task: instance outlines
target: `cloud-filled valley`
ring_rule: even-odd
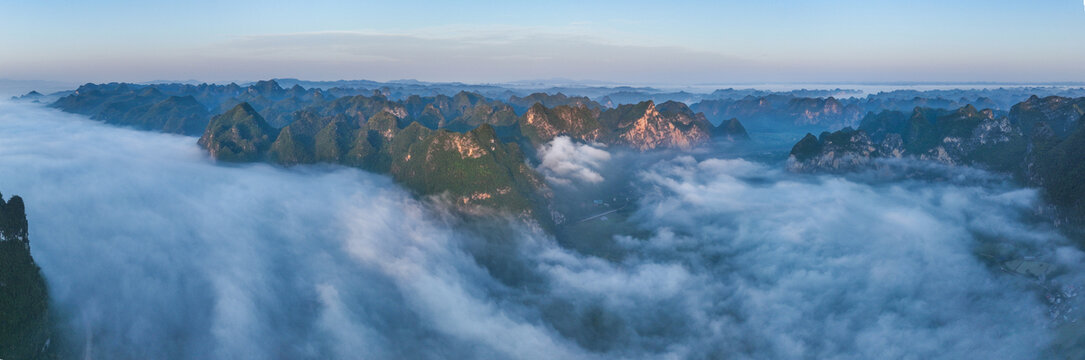
[[[26,199],[32,252],[48,282],[70,354],[92,358],[806,358],[1039,358],[1058,336],[1037,281],[999,270],[998,262],[1027,256],[1055,264],[1049,283],[1081,284],[1081,253],[1034,211],[1042,204],[1038,193],[977,170],[969,182],[796,175],[772,164],[708,154],[630,159],[631,155],[559,138],[544,147],[538,167],[558,192],[626,183],[636,198],[628,215],[615,218],[639,233],[592,240],[610,243],[614,257],[575,250],[540,229],[511,220],[494,219],[492,224],[468,224],[444,211],[440,199],[418,199],[384,176],[337,166],[220,165],[213,162],[192,138],[118,128],[37,106],[4,102],[0,107],[0,190]]]
[[[574,182],[593,184],[602,182],[604,178],[598,171],[599,167],[612,158],[607,151],[584,144],[574,143],[568,136],[559,136],[544,146],[540,151],[541,162],[539,169],[547,178],[549,182],[561,185],[570,185]]]

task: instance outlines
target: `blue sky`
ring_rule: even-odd
[[[816,82],[833,81],[1085,81],[1085,7],[1078,0],[844,1],[482,1],[295,1],[279,3],[264,1],[190,2],[110,1],[0,1],[0,78],[72,81],[143,81],[159,79],[246,80],[275,77],[294,77],[318,80],[365,78],[379,80],[410,78],[434,81],[498,82],[527,79],[566,78],[636,83]]]

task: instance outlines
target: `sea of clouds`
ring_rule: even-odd
[[[580,183],[597,184],[605,180],[599,169],[605,163],[611,159],[610,153],[605,150],[586,144],[575,143],[572,139],[566,136],[559,136],[541,147],[539,152],[540,164],[537,168],[551,184],[570,186],[575,182]]]
[[[1036,192],[999,181],[970,182],[903,180],[876,182],[781,172],[778,166],[738,159],[676,156],[628,169],[628,180],[640,196],[628,225],[650,235],[613,238],[622,255],[603,259],[566,248],[536,227],[498,220],[483,231],[446,213],[437,201],[416,198],[383,176],[334,166],[277,167],[261,164],[217,165],[188,137],[122,129],[34,105],[0,103],[0,192],[23,196],[27,204],[32,252],[47,279],[66,337],[61,343],[74,358],[236,358],[513,358],[536,359],[617,358],[983,358],[1026,359],[1040,357],[1056,335],[1036,281],[1003,272],[989,260],[1031,256],[1057,265],[1051,281],[1078,283],[1083,254],[1033,214],[1040,201]],[[595,183],[610,154],[564,139],[543,152],[541,170],[564,187]]]

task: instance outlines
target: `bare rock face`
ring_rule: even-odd
[[[517,144],[500,142],[493,127],[484,125],[465,133],[452,132],[443,130],[430,130],[414,123],[396,134],[390,142],[380,150],[382,156],[389,158],[390,164],[388,171],[394,178],[422,194],[447,196],[455,205],[469,213],[478,211],[483,208],[503,210],[522,217],[545,220],[545,210],[552,195],[549,188],[538,174],[529,167]]]
[[[833,133],[823,133],[818,139],[810,135],[794,147],[789,167],[792,171],[809,172],[826,171],[833,172],[851,170],[866,164],[873,158],[901,158],[911,156],[917,159],[937,162],[948,165],[975,165],[998,171],[1016,172],[1021,170],[1026,142],[1020,130],[1010,118],[996,115],[992,110],[979,110],[970,105],[954,110],[916,108],[910,116],[900,112],[890,111],[867,115],[857,131],[849,128]]]
[[[1012,175],[1028,184],[1041,187],[1047,200],[1055,207],[1056,224],[1085,225],[1085,191],[1081,181],[1085,168],[1085,98],[1074,99],[1055,97],[1039,98],[1035,96],[1012,107],[1008,117],[998,115],[992,110],[978,110],[970,105],[954,110],[916,108],[910,117],[900,112],[884,112],[867,116],[858,130],[846,129],[833,133],[823,133],[818,138],[809,133],[793,147],[788,162],[788,169],[798,172],[840,172],[870,166],[875,158],[889,158],[912,157],[919,160],[932,161],[952,166],[975,166]],[[873,134],[873,139],[881,139],[877,146],[868,134]]]
[[[607,137],[610,133],[603,128],[598,119],[600,113],[598,109],[582,105],[564,105],[551,108],[547,108],[540,103],[536,103],[528,109],[519,121],[521,132],[536,145],[547,142],[559,136],[568,136],[585,142],[596,142]]]
[[[807,134],[801,141],[794,146],[789,157],[787,166],[789,170],[799,172],[838,172],[854,170],[867,166],[875,157],[880,157],[879,149],[865,132],[860,130],[855,130],[849,127],[833,133],[823,132],[820,137],[816,138],[811,134]],[[886,144],[887,148],[892,148],[891,144]]]
[[[617,131],[618,143],[643,151],[659,148],[675,148],[686,150],[708,142],[712,132],[712,126],[702,114],[695,114],[683,104],[675,102],[662,103],[661,108],[657,108],[653,101],[648,101],[643,111],[638,114],[634,113],[635,118],[630,121],[620,121]]]
[[[519,122],[521,132],[537,146],[559,136],[567,136],[582,141],[629,147],[641,151],[670,148],[687,150],[709,142],[713,137],[728,141],[748,140],[748,135],[740,122],[736,118],[724,122],[718,127],[713,127],[702,113],[696,113],[683,103],[670,101],[657,105],[652,100],[639,103],[623,105],[604,111],[583,104],[558,106],[551,109],[537,103],[527,110]]]
[[[941,126],[941,139],[934,147],[919,155],[919,159],[936,161],[949,165],[956,165],[966,163],[973,153],[984,151],[985,148],[992,148],[1021,138],[1021,131],[1012,125],[1009,119],[1005,117],[997,117],[990,109],[979,111],[969,105],[954,112],[940,117],[936,120]]]
[[[893,133],[887,135],[879,145],[878,150],[878,155],[889,158],[901,158],[905,156],[906,152],[901,134]]]

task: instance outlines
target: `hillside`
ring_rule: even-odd
[[[0,359],[47,359],[56,358],[50,345],[52,338],[52,325],[49,314],[49,296],[47,287],[39,269],[31,256],[27,221],[23,201],[20,197],[16,196],[5,202],[0,195]]]
[[[954,110],[915,108],[910,115],[895,111],[867,114],[858,129],[847,128],[834,132],[824,132],[815,138],[811,133],[793,146],[788,163],[789,170],[802,172],[835,172],[850,171],[869,167],[876,158],[911,158],[942,163],[953,166],[962,165],[979,167],[1012,175],[1024,184],[1041,187],[1048,201],[1058,206],[1065,220],[1085,225],[1085,188],[1080,180],[1085,174],[1085,126],[1085,98],[1033,97],[1015,105],[1006,116],[989,109],[979,110],[970,104]]]
[[[533,166],[535,149],[562,135],[582,142],[643,151],[662,149],[690,150],[716,140],[728,142],[742,141],[750,138],[739,119],[731,119],[716,126],[682,102],[668,101],[658,104],[651,100],[608,108],[587,98],[543,93],[510,97],[507,103],[464,90],[451,95],[405,96],[396,101],[383,92],[354,89],[306,89],[296,84],[285,90],[274,79],[247,85],[178,85],[87,84],[52,104],[61,110],[83,114],[111,124],[190,135],[200,134],[198,142],[214,159],[227,162],[267,161],[286,166],[321,163],[339,164],[387,174],[421,195],[447,195],[463,210],[495,209],[550,223],[549,189]]]

